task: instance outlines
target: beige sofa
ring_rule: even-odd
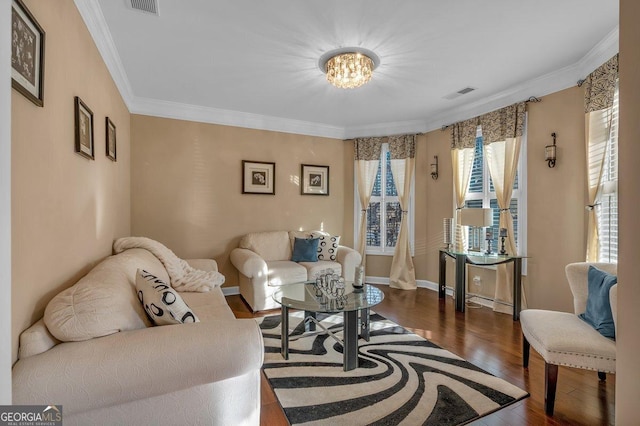
[[[272,298],[273,291],[279,286],[314,279],[320,272],[330,269],[342,276],[347,280],[353,280],[356,266],[361,263],[361,257],[357,250],[338,244],[335,261],[327,260],[320,260],[316,262],[295,262],[291,260],[294,241],[295,237],[302,238],[308,238],[312,236],[330,236],[326,232],[316,231],[270,231],[246,234],[241,240],[238,248],[233,249],[230,255],[231,262],[239,270],[239,280],[240,294],[254,312],[278,308],[280,307]]]
[[[60,342],[51,334],[60,324],[48,329],[46,322],[51,321],[48,307],[43,318],[21,334],[19,359],[13,368],[13,404],[63,404],[64,425],[114,424],[123,425],[172,425],[181,424],[258,425],[260,414],[260,370],[263,359],[263,344],[259,328],[253,319],[236,320],[218,286],[208,293],[179,293],[201,321],[196,323],[152,327],[136,295],[135,280],[137,268],[146,270],[168,283],[169,278],[165,269],[155,256],[143,249],[131,249],[106,259],[94,268],[72,288],[60,293],[65,297],[72,296],[74,317],[66,320],[63,325],[80,336],[101,334],[105,335],[80,341]],[[214,260],[187,261],[197,269],[218,270]]]

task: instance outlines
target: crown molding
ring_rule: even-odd
[[[73,0],[90,33],[119,91],[122,98],[129,109],[134,96],[129,80],[110,32],[99,4],[98,0]]]
[[[379,123],[367,125],[344,127],[216,108],[207,107],[139,97],[135,96],[100,7],[98,0],[74,0],[77,7],[126,105],[131,113],[215,124],[339,139],[358,137],[380,136],[407,133],[419,133],[435,130],[452,123],[479,115],[527,99],[531,96],[539,97],[571,87],[618,52],[619,27],[614,28],[610,33],[577,62],[563,68],[512,87],[477,101],[444,110],[422,120],[415,120]]]
[[[333,126],[323,124],[243,112],[186,104],[154,99],[135,97],[129,109],[131,113],[136,114],[223,125],[253,129],[339,139],[345,139],[345,132],[343,127]]]
[[[582,58],[578,61],[576,65],[580,71],[581,76],[580,79],[583,79],[601,65],[619,52],[619,26],[617,26],[597,44]]]

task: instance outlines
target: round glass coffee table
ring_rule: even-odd
[[[369,308],[378,304],[384,299],[384,293],[378,289],[366,284],[361,288],[354,288],[351,282],[344,282],[344,293],[338,292],[323,291],[315,282],[303,282],[281,286],[273,293],[273,299],[282,306],[281,313],[281,353],[285,360],[289,358],[289,309],[305,310],[305,325],[307,331],[314,332],[316,324],[333,338],[343,345],[343,363],[344,371],[352,370],[358,367],[358,340],[360,336],[369,341]],[[338,339],[333,332],[324,327],[316,318],[316,313],[343,313],[344,323],[343,340]],[[360,327],[361,333],[358,332],[358,325],[360,321]]]

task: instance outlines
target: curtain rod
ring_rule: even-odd
[[[523,102],[528,103],[538,103],[542,101],[541,98],[535,97],[536,96],[531,96],[526,100]],[[441,131],[444,131],[456,123],[451,123],[453,124],[444,125],[441,127]]]

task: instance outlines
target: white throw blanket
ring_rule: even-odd
[[[163,264],[170,278],[171,286],[179,291],[200,292],[207,292],[216,286],[220,286],[224,283],[225,279],[224,275],[216,271],[204,271],[193,268],[185,261],[176,256],[171,250],[159,242],[145,237],[124,237],[115,241],[113,247],[115,253],[117,254],[125,250],[133,248],[142,248],[147,250],[157,257]]]

